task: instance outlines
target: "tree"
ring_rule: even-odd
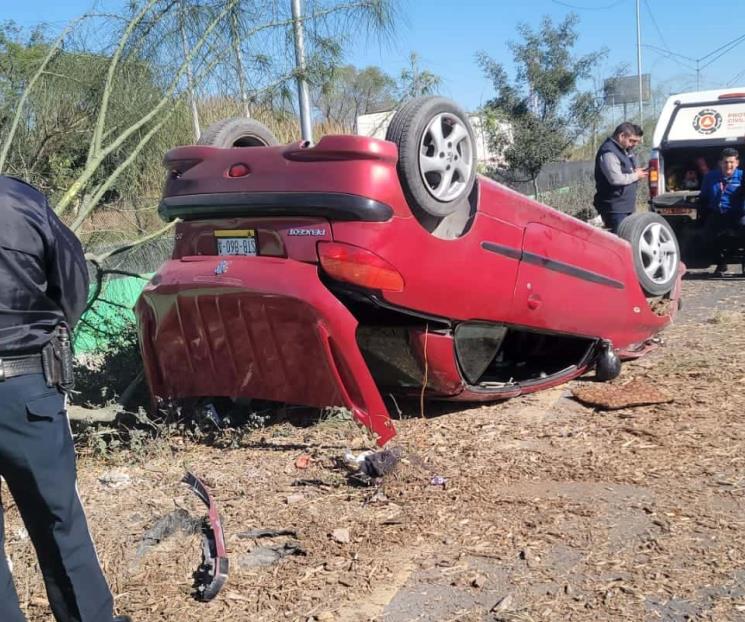
[[[35,164],[53,165],[65,173],[54,176],[54,187],[41,184],[52,195],[57,213],[71,220],[72,229],[78,231],[94,211],[109,204],[111,198],[130,193],[143,197],[145,180],[156,195],[162,179],[160,160],[166,148],[191,141],[199,128],[199,94],[206,102],[232,102],[234,111],[223,108],[224,116],[247,112],[249,102],[271,101],[277,91],[286,95],[296,72],[291,52],[292,18],[287,0],[266,0],[258,3],[245,0],[132,0],[121,15],[88,15],[77,20],[52,41],[38,34],[23,42],[11,27],[0,40],[0,171],[17,172],[34,181],[51,177]],[[305,18],[309,63],[313,70],[337,63],[343,45],[352,32],[365,28],[385,36],[392,23],[393,0],[307,0]]]
[[[441,83],[441,77],[425,69],[421,69],[419,65],[419,57],[415,52],[411,52],[409,58],[409,66],[401,71],[398,88],[400,99],[401,101],[422,96],[435,94]]]
[[[373,66],[359,69],[351,65],[329,68],[321,78],[320,82],[314,92],[314,103],[323,122],[329,131],[353,132],[358,115],[395,108],[395,81],[378,67]]]
[[[510,44],[516,70],[516,80],[510,81],[504,67],[483,52],[479,54],[478,61],[488,78],[492,81],[496,94],[484,107],[488,139],[493,150],[503,153],[507,168],[493,172],[510,181],[531,181],[537,198],[539,194],[537,178],[544,165],[558,160],[590,128],[601,112],[602,104],[592,92],[579,89],[581,81],[590,77],[592,70],[606,54],[604,50],[577,57],[571,54],[578,37],[576,30],[578,18],[571,14],[555,25],[548,16],[543,18],[540,29],[535,31],[525,24],[519,25],[518,30],[524,41]]]

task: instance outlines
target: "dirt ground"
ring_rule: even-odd
[[[417,403],[403,404],[396,443],[406,458],[379,488],[352,487],[334,461],[348,445],[357,451],[371,446],[354,424],[333,419],[304,426],[285,420],[242,435],[227,436],[220,447],[171,436],[140,452],[118,451],[106,459],[83,455],[79,463],[79,486],[95,541],[120,612],[132,615],[135,621],[262,620],[408,621],[557,620],[745,620],[745,280],[733,277],[718,280],[693,278],[685,281],[683,309],[677,323],[664,333],[665,346],[636,362],[625,364],[619,383],[642,378],[675,398],[672,403],[603,412],[580,405],[570,397],[571,385],[501,403],[470,408],[451,404],[427,404],[422,418]],[[231,562],[229,582],[215,600],[205,604],[192,599],[192,574],[201,559],[200,537],[179,532],[152,547],[143,546],[143,533],[178,507],[200,517],[205,509],[179,481],[186,467],[206,479],[222,513]],[[19,594],[30,621],[51,620],[31,545],[7,496],[6,551],[12,562]],[[278,546],[295,541],[306,555],[291,555],[269,566],[251,566],[249,552],[260,546]],[[240,535],[256,528],[289,528],[298,534],[258,541]],[[297,468],[296,459],[305,453],[312,458],[307,469]],[[432,485],[434,475],[445,478],[445,485]]]

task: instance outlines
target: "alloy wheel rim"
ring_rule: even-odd
[[[640,237],[638,252],[644,272],[649,279],[657,284],[665,284],[674,276],[678,261],[678,253],[672,232],[660,223],[651,223],[644,228]]]
[[[419,168],[422,179],[429,194],[439,201],[446,202],[456,199],[465,191],[474,166],[474,150],[471,136],[462,120],[452,113],[440,113],[432,118],[424,130],[419,147]]]

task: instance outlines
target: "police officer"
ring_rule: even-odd
[[[647,177],[648,171],[637,166],[632,150],[641,140],[643,132],[639,126],[625,121],[615,129],[612,137],[607,138],[600,147],[596,155],[594,173],[596,185],[596,193],[594,199],[594,205],[607,228],[617,234],[621,221],[635,211],[636,192],[639,179]]]
[[[113,617],[113,600],[99,564],[76,488],[76,471],[73,441],[65,410],[64,387],[68,387],[71,360],[66,356],[69,334],[65,335],[64,326],[73,327],[84,309],[88,291],[88,275],[82,249],[75,235],[60,222],[39,190],[15,178],[0,176],[0,472],[17,506],[36,551],[53,615],[58,622],[128,622],[128,616]],[[0,503],[0,622],[20,622],[24,621],[4,550],[2,507]]]

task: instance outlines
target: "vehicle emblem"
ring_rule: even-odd
[[[288,236],[316,236],[321,237],[326,235],[326,228],[290,228],[288,231]]]
[[[214,270],[214,274],[217,276],[225,274],[228,270],[229,262],[225,260],[221,260],[217,265]]]
[[[708,135],[717,131],[722,126],[722,117],[720,113],[713,109],[706,108],[699,111],[693,119],[693,126],[696,131],[701,134]]]

